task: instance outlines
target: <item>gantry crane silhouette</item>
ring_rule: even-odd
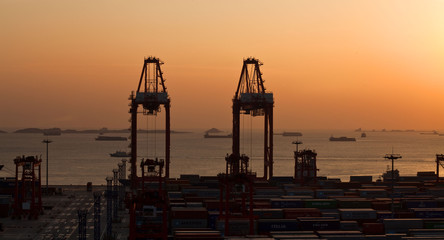
[[[131,186],[133,189],[137,188],[139,180],[137,176],[137,122],[138,106],[143,105],[143,114],[148,115],[156,115],[161,109],[162,104],[165,110],[165,177],[169,178],[170,150],[170,101],[161,69],[162,62],[158,58],[152,57],[144,58],[144,63],[138,86],[136,93],[132,93],[130,97],[131,102],[130,106],[131,122],[131,161],[130,159],[131,166]]]
[[[257,116],[264,116],[264,179],[267,179],[273,176],[273,110],[274,104],[273,93],[267,92],[264,86],[264,81],[259,67],[263,64],[258,59],[252,58],[248,58],[243,60],[243,65],[240,77],[235,95],[233,99],[232,112],[233,110],[233,125],[232,148],[232,153],[226,157],[227,167],[227,172],[230,174],[238,174],[247,170],[249,158],[244,154],[240,154],[240,114],[249,114],[254,117]]]

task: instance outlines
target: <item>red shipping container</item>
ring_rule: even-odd
[[[9,204],[0,204],[0,218],[4,218],[9,217],[9,215],[11,212],[11,208]]]
[[[395,212],[395,218],[415,218],[415,213],[413,212]]]
[[[383,223],[363,223],[362,226],[363,230],[362,230],[364,234],[369,235],[381,235],[385,234],[384,225]]]
[[[344,196],[351,197],[359,197],[359,193],[355,192],[344,192]]]
[[[203,203],[204,205],[208,210],[219,209],[220,205],[220,200],[204,200]]]
[[[381,202],[377,201],[379,202],[374,201],[373,203],[372,201],[372,208],[375,210],[382,210],[386,211],[391,210],[391,206],[390,208],[391,203],[389,202]]]

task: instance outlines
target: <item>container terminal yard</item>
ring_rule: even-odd
[[[262,239],[372,239],[444,239],[444,184],[439,177],[439,172],[444,162],[444,155],[436,153],[436,171],[421,171],[415,176],[402,176],[394,167],[395,161],[403,156],[397,154],[387,154],[384,158],[391,160],[392,168],[385,173],[382,180],[376,180],[369,176],[350,176],[349,182],[318,176],[317,152],[313,149],[299,150],[300,141],[294,141],[294,176],[275,176],[273,170],[273,93],[266,91],[260,68],[262,62],[253,58],[244,59],[239,82],[233,99],[232,152],[225,156],[226,167],[216,176],[201,176],[193,174],[183,174],[178,178],[170,178],[170,99],[167,92],[161,69],[162,62],[158,58],[150,57],[145,59],[137,91],[130,96],[131,132],[131,156],[129,160],[123,159],[111,172],[104,187],[87,183],[83,186],[42,186],[41,167],[42,161],[39,157],[23,156],[13,160],[16,167],[16,177],[1,179],[0,206],[0,239],[130,239]],[[159,113],[162,106],[165,111],[165,159],[137,159],[137,114],[154,115]],[[252,172],[248,156],[240,151],[240,114],[248,114],[254,117],[264,117],[263,174]]]

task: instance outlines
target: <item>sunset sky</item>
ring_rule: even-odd
[[[366,129],[444,129],[444,1],[330,0],[248,1],[182,1],[140,1],[42,0],[38,1],[0,0],[0,129],[32,127],[89,128],[129,128],[128,95],[137,88],[144,57],[155,56],[166,62],[162,67],[171,101],[172,129],[211,128],[231,129],[231,100],[237,87],[243,59],[252,56],[261,60],[264,64],[261,68],[266,88],[274,93],[275,102],[274,115],[275,129],[354,129],[360,127]]]

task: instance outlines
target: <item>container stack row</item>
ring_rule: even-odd
[[[444,236],[444,187],[431,182],[418,181],[414,182],[399,182],[395,183],[392,191],[391,183],[383,182],[373,182],[366,177],[353,177],[350,182],[342,182],[337,179],[319,179],[317,183],[304,186],[293,183],[292,178],[277,178],[266,181],[259,179],[255,181],[254,188],[253,203],[246,202],[248,206],[253,205],[254,221],[254,235],[249,235],[250,223],[249,219],[233,216],[229,220],[229,233],[225,236],[225,219],[220,216],[220,193],[218,179],[214,177],[201,177],[197,175],[182,175],[180,179],[169,179],[165,186],[168,191],[169,211],[169,228],[173,239],[241,239],[245,238],[276,239],[417,239],[440,237]],[[235,211],[241,206],[241,199],[234,199],[229,202],[229,209]]]

